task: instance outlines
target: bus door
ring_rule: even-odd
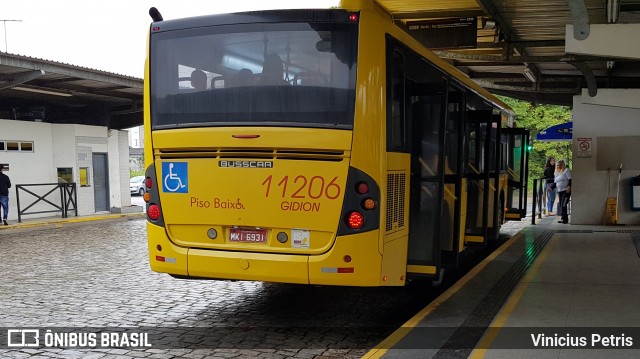
[[[433,277],[442,275],[440,246],[441,234],[441,220],[444,186],[444,123],[446,116],[447,83],[443,72],[421,57],[393,41],[389,41],[387,57],[389,65],[387,86],[390,96],[387,106],[387,116],[390,120],[387,129],[387,152],[404,152],[410,154],[409,199],[409,232],[406,270],[408,279],[418,277]]]
[[[505,128],[502,132],[505,137],[508,144],[507,147],[508,158],[506,162],[507,166],[508,180],[508,187],[505,204],[506,211],[505,216],[505,220],[520,220],[526,216],[527,200],[528,156],[529,130],[518,128]]]
[[[488,209],[488,239],[498,239],[500,228],[504,220],[504,190],[501,179],[506,179],[505,174],[507,172],[502,170],[501,161],[501,151],[502,147],[501,142],[502,137],[501,132],[502,114],[498,113],[493,113],[491,123],[489,175],[490,179],[489,185],[490,191]]]
[[[466,113],[467,155],[465,170],[467,181],[466,185],[467,189],[465,244],[485,244],[488,236],[489,213],[490,209],[489,202],[491,187],[490,179],[491,145],[491,128],[493,120],[492,110],[473,110]]]
[[[445,116],[442,110],[444,95],[425,95],[417,96],[411,106],[411,114],[410,130],[412,135],[411,146],[410,210],[410,223],[408,253],[407,272],[415,276],[427,275],[431,276],[440,274],[440,246],[442,235],[441,216],[443,205],[443,191],[444,157],[442,157],[444,141],[443,121]]]
[[[463,127],[464,113],[466,106],[465,91],[451,83],[447,96],[447,117],[445,122],[444,171],[444,197],[442,213],[440,224],[441,228],[441,239],[442,267],[456,269],[460,261],[460,254],[464,249],[464,239],[465,215],[462,211],[462,203],[466,203],[466,192],[464,188],[462,175],[463,171],[464,136]]]

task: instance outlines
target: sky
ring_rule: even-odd
[[[0,20],[21,20],[0,22],[0,51],[60,62],[139,78],[143,77],[147,35],[151,19],[148,13],[149,7],[157,7],[165,20],[193,16],[253,10],[284,8],[327,8],[338,5],[338,0],[158,0],[5,0],[0,2]]]

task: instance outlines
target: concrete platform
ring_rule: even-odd
[[[513,237],[437,299],[364,357],[369,358],[640,358],[640,227],[614,226],[580,226],[557,224],[557,217],[547,217]]]

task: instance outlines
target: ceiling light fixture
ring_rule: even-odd
[[[22,85],[20,86],[16,86],[12,88],[15,90],[51,95],[59,96],[68,97],[74,96],[73,95],[70,91],[41,88],[31,87],[33,86],[26,86]]]

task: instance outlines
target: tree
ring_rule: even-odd
[[[564,159],[570,169],[572,156],[571,141],[547,142],[543,142],[535,141],[536,134],[545,129],[552,126],[571,121],[571,109],[565,106],[547,105],[538,105],[523,101],[506,97],[500,97],[500,99],[511,107],[514,111],[516,115],[516,121],[517,127],[529,129],[533,147],[529,155],[529,180],[543,177],[544,167],[548,157],[553,157],[557,160]]]

